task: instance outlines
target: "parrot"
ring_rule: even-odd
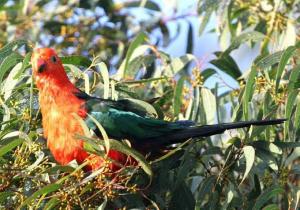
[[[109,138],[117,140],[128,139],[134,149],[149,152],[194,138],[207,137],[225,132],[225,130],[256,126],[273,125],[283,123],[285,119],[264,120],[252,121],[245,121],[207,125],[200,125],[194,122],[186,120],[181,120],[172,122],[159,119],[148,115],[145,111],[134,105],[133,101],[126,99],[112,100],[91,96],[82,91],[73,84],[68,77],[61,60],[53,48],[37,48],[33,50],[31,58],[32,71],[34,80],[39,93],[38,99],[42,117],[43,134],[47,142],[47,146],[57,162],[62,165],[66,165],[75,160],[80,164],[87,161],[86,169],[90,171],[94,171],[100,168],[103,164],[104,158],[97,155],[88,153],[84,148],[84,140],[79,139],[74,134],[84,135],[84,130],[77,117],[84,120],[89,129],[94,130],[96,135],[101,135],[95,123],[91,117],[102,125],[106,132]],[[115,150],[109,150],[107,154],[109,158],[124,165],[128,158],[125,154]],[[117,170],[119,166],[112,164],[110,167],[112,171]]]

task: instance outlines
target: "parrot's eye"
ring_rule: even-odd
[[[50,58],[53,63],[56,63],[57,59],[56,56],[51,56],[51,58]]]

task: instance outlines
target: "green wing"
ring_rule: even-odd
[[[169,122],[152,118],[150,114],[144,109],[137,105],[131,101],[122,100],[116,101],[106,100],[95,98],[86,101],[86,107],[89,114],[101,124],[104,128],[109,136],[116,139],[129,139],[133,141],[139,141],[147,139],[156,138],[166,135],[185,128],[191,125],[191,123],[184,122],[180,121],[176,122]],[[91,118],[87,117],[85,121],[90,129],[97,130],[97,127]]]

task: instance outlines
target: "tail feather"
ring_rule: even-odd
[[[217,134],[220,134],[226,131],[227,130],[241,128],[249,127],[253,125],[255,126],[259,126],[272,125],[279,124],[283,123],[286,119],[277,119],[273,120],[269,120],[253,121],[245,121],[229,123],[216,124],[212,125],[208,125],[192,127],[189,128],[191,132],[192,136],[189,138],[194,137],[205,137]]]
[[[273,119],[275,120],[271,120],[249,121],[245,121],[229,123],[224,123],[211,125],[195,126],[189,126],[186,128],[170,134],[157,138],[157,141],[154,139],[149,140],[148,143],[153,142],[151,143],[157,144],[157,143],[166,145],[174,143],[178,143],[183,141],[189,138],[206,137],[211,136],[216,134],[220,134],[226,131],[227,130],[240,128],[249,127],[253,125],[256,126],[274,125],[283,123],[286,119]]]

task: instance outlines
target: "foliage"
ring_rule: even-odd
[[[166,46],[170,38],[165,21],[154,14],[161,12],[159,6],[153,1],[133,1],[121,3],[110,1],[60,1],[56,10],[47,11],[47,1],[40,1],[30,5],[28,0],[0,3],[1,16],[5,21],[1,28],[0,71],[1,92],[0,103],[0,127],[0,208],[18,207],[39,209],[66,208],[84,208],[115,209],[120,208],[189,209],[296,209],[299,203],[300,109],[299,93],[300,81],[299,45],[296,41],[297,32],[297,1],[241,1],[222,1],[218,4],[211,0],[199,1],[199,16],[203,18],[200,33],[204,30],[206,22],[212,14],[228,17],[216,27],[220,34],[220,42],[223,47],[224,36],[230,35],[230,43],[221,51],[215,52],[216,58],[210,62],[217,68],[200,69],[197,59],[187,46],[187,54],[175,58],[160,50],[162,40],[153,40],[153,31],[157,28],[161,29]],[[285,125],[258,127],[234,131],[208,138],[188,140],[181,144],[173,146],[163,154],[145,158],[126,143],[104,138],[103,142],[86,132],[86,148],[89,152],[104,156],[101,146],[110,147],[132,155],[140,164],[136,166],[125,166],[113,175],[107,167],[111,160],[98,171],[88,174],[81,169],[85,166],[73,163],[69,166],[60,166],[56,164],[42,136],[41,116],[38,104],[37,93],[31,74],[30,57],[34,42],[47,42],[43,45],[54,45],[63,52],[75,52],[73,56],[64,56],[62,60],[72,81],[85,92],[106,98],[130,98],[132,102],[144,108],[149,114],[167,120],[187,119],[206,124],[255,119],[287,118]],[[252,63],[251,68],[244,73],[239,68],[239,62],[234,59],[231,53],[246,42],[251,45],[260,44],[261,53]],[[207,79],[218,75],[221,70],[240,83],[239,88],[220,93],[222,89],[218,83],[211,89],[207,87]],[[143,22],[135,23],[145,33],[138,33],[134,30],[131,9],[142,5],[149,18]],[[103,24],[96,13],[101,7],[106,17]],[[70,17],[75,19],[81,15],[79,21],[69,22]],[[150,103],[140,102],[147,99]],[[99,25],[93,26],[96,21]]]

